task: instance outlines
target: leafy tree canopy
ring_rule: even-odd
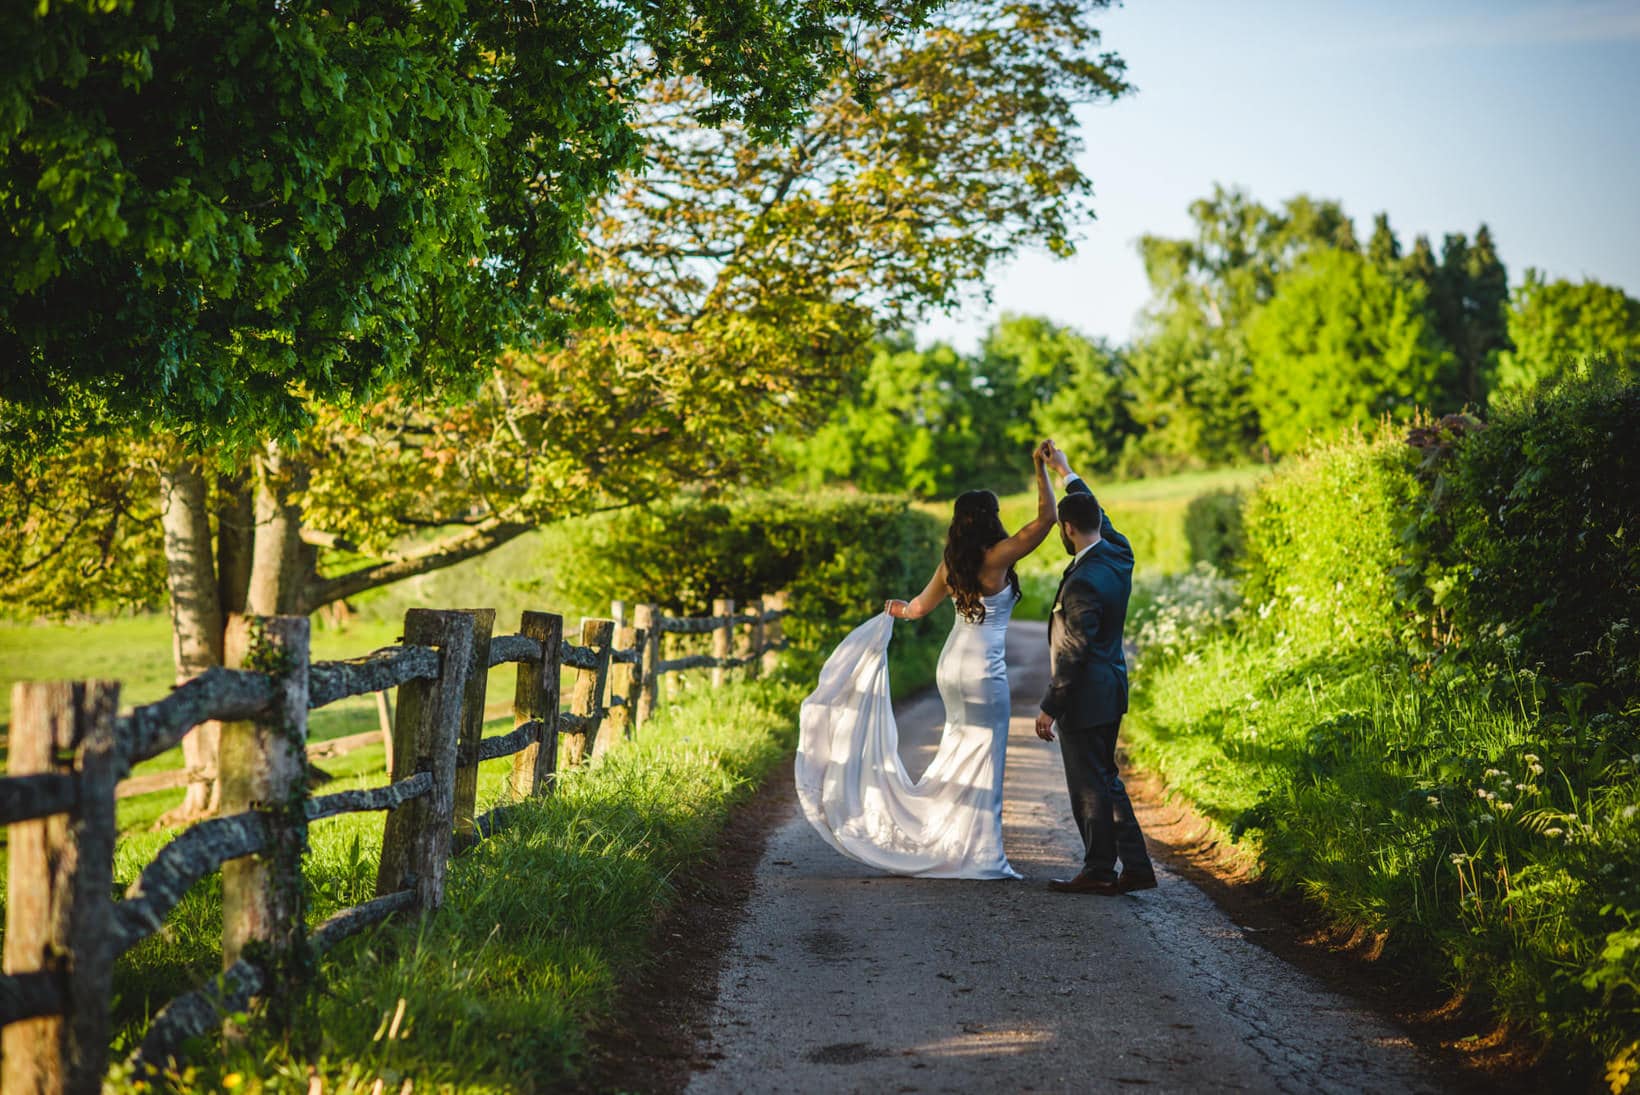
[[[8,6],[0,20],[6,62],[0,68],[0,308],[0,441],[12,450],[38,450],[78,427],[158,424],[200,445],[286,435],[309,422],[314,402],[360,403],[394,381],[416,388],[470,380],[505,345],[554,340],[597,296],[571,276],[587,206],[642,155],[635,104],[657,78],[688,74],[704,124],[732,123],[750,143],[784,132],[848,60],[845,39],[861,29],[912,26],[929,5],[847,0],[632,5],[614,0],[579,0],[536,6],[444,0],[264,4],[114,1]],[[870,81],[868,68],[853,66],[851,91]]]
[[[1144,434],[1129,455],[1133,463],[1161,467],[1233,460],[1249,454],[1258,440],[1257,419],[1248,400],[1249,367],[1243,327],[1254,311],[1274,294],[1278,278],[1315,247],[1355,247],[1353,227],[1337,202],[1298,195],[1277,209],[1263,205],[1241,190],[1216,185],[1212,195],[1191,204],[1194,234],[1186,238],[1142,237],[1139,246],[1153,295],[1132,355],[1133,411]]]
[[[1004,492],[1019,488],[1029,479],[1031,446],[1040,437],[1054,436],[1081,470],[1109,469],[1120,452],[1125,430],[1131,428],[1122,399],[1123,362],[1109,347],[1040,317],[1005,315],[989,332],[979,353],[967,356],[942,343],[919,349],[904,335],[880,342],[865,372],[826,423],[809,436],[783,439],[779,451],[793,467],[792,482],[812,486],[845,481],[864,490],[902,492],[945,499],[965,489],[982,487]]]
[[[1020,3],[953,2],[908,36],[866,31],[855,42],[857,64],[879,75],[871,103],[862,103],[846,75],[834,78],[784,143],[757,143],[733,125],[704,125],[708,91],[691,78],[657,78],[648,85],[636,126],[645,142],[645,169],[624,176],[591,217],[577,284],[605,290],[619,326],[580,332],[561,348],[508,355],[476,402],[449,414],[427,403],[391,403],[363,421],[378,445],[321,439],[306,500],[308,521],[379,553],[409,526],[453,524],[453,550],[477,550],[539,523],[598,507],[652,499],[685,483],[735,484],[773,472],[774,435],[811,428],[862,374],[875,330],[907,324],[929,308],[950,307],[1000,259],[1028,242],[1068,249],[1075,223],[1086,214],[1092,184],[1079,167],[1075,107],[1124,93],[1121,59],[1100,51],[1088,4],[1032,0]],[[437,562],[440,546],[315,585],[321,599]],[[451,457],[431,473],[420,461],[427,444]]]
[[[1422,285],[1383,271],[1355,252],[1329,248],[1316,251],[1279,280],[1276,293],[1255,315],[1247,330],[1254,371],[1249,394],[1270,448],[1283,455],[1298,450],[1312,434],[1351,424],[1364,425],[1384,415],[1408,416],[1417,406],[1434,406],[1450,363],[1450,353],[1437,337],[1426,311]]]
[[[1108,471],[1113,467],[1133,429],[1126,393],[1127,365],[1122,355],[1103,342],[1036,316],[1004,315],[988,334],[981,348],[980,366],[992,391],[1013,393],[1009,400],[995,399],[993,413],[1002,417],[1011,447],[1009,469],[1017,479],[1021,469],[1020,456],[1042,437],[1052,437],[1065,450],[1074,467],[1089,471]]]
[[[484,552],[548,520],[667,495],[690,483],[738,484],[770,471],[776,433],[810,428],[864,369],[875,329],[960,300],[961,289],[1027,240],[1068,247],[1092,188],[1077,164],[1076,105],[1124,93],[1121,61],[1099,50],[1089,5],[1036,0],[1024,4],[953,3],[914,34],[866,4],[808,6],[827,13],[877,11],[877,23],[856,19],[848,68],[832,67],[810,110],[797,116],[785,142],[762,142],[756,117],[723,115],[724,92],[705,77],[650,66],[630,92],[629,128],[644,161],[601,194],[581,227],[581,249],[562,274],[563,300],[599,299],[619,323],[580,329],[560,345],[524,347],[483,359],[468,398],[453,407],[407,379],[348,407],[317,407],[317,424],[286,449],[279,491],[301,517],[304,558],[300,606],[308,608]],[[63,528],[57,518],[80,510],[37,515],[43,542],[92,537],[94,521]],[[4,588],[30,604],[39,567]],[[869,105],[858,98],[860,72],[876,73]],[[228,479],[211,490],[227,502],[243,485]]]
[[[1531,390],[1552,382],[1579,364],[1608,357],[1631,374],[1640,370],[1640,302],[1618,288],[1589,280],[1576,283],[1563,279],[1547,280],[1539,270],[1527,269],[1524,280],[1511,297],[1507,313],[1507,334],[1512,347],[1497,357],[1496,385],[1504,391],[1519,392]]]

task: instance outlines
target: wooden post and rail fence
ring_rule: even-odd
[[[717,686],[731,669],[771,669],[783,647],[784,596],[777,595],[738,615],[731,601],[716,601],[712,617],[669,617],[653,605],[638,605],[630,622],[618,602],[612,619],[585,619],[576,643],[565,640],[561,616],[525,611],[517,634],[494,636],[494,610],[410,610],[401,643],[348,661],[309,662],[309,621],[304,617],[234,617],[227,638],[228,668],[212,668],[156,701],[119,715],[116,681],[25,683],[15,685],[6,776],[0,778],[0,821],[9,827],[4,969],[0,983],[0,1089],[9,1094],[99,1092],[108,1061],[113,973],[117,957],[156,932],[195,882],[220,868],[223,888],[223,974],[215,983],[172,1000],[156,1014],[130,1063],[140,1070],[162,1070],[192,1038],[259,1001],[264,1022],[287,1022],[318,956],[347,937],[396,913],[438,908],[449,858],[493,833],[506,819],[506,803],[475,817],[479,764],[511,757],[509,787],[513,800],[552,793],[561,750],[565,768],[602,756],[654,717],[662,675],[709,668]],[[112,897],[116,788],[133,766],[176,746],[190,729],[207,720],[221,720],[221,814],[179,831],[117,900]],[[349,696],[398,690],[386,786],[315,796],[307,788],[307,712]],[[302,914],[308,824],[320,819],[366,810],[387,813],[375,896],[307,931]],[[508,662],[517,664],[511,733],[482,737],[488,670]],[[662,658],[667,634],[710,634],[713,653]],[[568,710],[560,709],[560,673],[574,671]]]

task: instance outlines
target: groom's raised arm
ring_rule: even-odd
[[[1049,440],[1043,443],[1051,451],[1047,462],[1058,474],[1067,495],[1076,493],[1093,494],[1092,490],[1071,467],[1065,453]]]

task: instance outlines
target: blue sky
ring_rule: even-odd
[[[1553,276],[1604,280],[1640,297],[1640,0],[1450,0],[1355,2],[1133,0],[1096,17],[1108,47],[1125,57],[1136,92],[1114,104],[1083,108],[1083,168],[1094,181],[1096,220],[1086,225],[1076,258],[1062,261],[1029,252],[993,273],[991,306],[976,298],[954,316],[932,316],[918,334],[969,349],[1003,310],[1044,314],[1089,333],[1125,342],[1149,294],[1134,244],[1141,234],[1187,235],[1189,203],[1219,183],[1242,186],[1269,205],[1301,192],[1340,199],[1364,241],[1374,213],[1386,210],[1405,247],[1421,231],[1433,238],[1489,223],[1513,285],[1531,265]]]

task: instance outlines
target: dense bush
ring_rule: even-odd
[[[1246,497],[1240,490],[1216,490],[1194,497],[1189,501],[1184,517],[1184,536],[1189,548],[1191,563],[1205,563],[1219,571],[1229,572],[1235,568],[1244,548],[1243,511]]]
[[[1486,429],[1467,434],[1458,445],[1442,485],[1452,493],[1447,518],[1453,533],[1448,543],[1430,545],[1458,580],[1452,600],[1453,622],[1464,641],[1545,671],[1563,684],[1590,682],[1617,697],[1633,697],[1640,682],[1640,481],[1640,384],[1571,383],[1495,415]]]
[[[1381,937],[1386,953],[1592,1068],[1614,1060],[1640,1036],[1640,723],[1606,713],[1576,718],[1536,703],[1531,673],[1515,673],[1504,688],[1484,688],[1454,665],[1427,675],[1383,645],[1340,648],[1326,641],[1285,642],[1269,630],[1247,629],[1236,635],[1218,631],[1176,657],[1142,660],[1125,735],[1131,755],[1228,832],[1251,842],[1267,879],[1316,903],[1338,926]],[[1210,605],[1173,604],[1167,612],[1182,619],[1210,617]]]
[[[1286,463],[1251,496],[1244,514],[1245,594],[1249,607],[1275,627],[1296,637],[1335,636],[1348,644],[1386,640],[1400,631],[1402,613],[1395,603],[1395,570],[1406,554],[1400,536],[1418,499],[1413,455],[1394,431],[1384,430],[1371,439],[1353,433]]]
[[[938,563],[944,524],[899,498],[839,493],[758,494],[731,501],[684,499],[616,513],[591,522],[553,563],[561,593],[570,603],[593,604],[651,599],[673,614],[706,615],[714,598],[746,599],[784,589],[792,612],[784,628],[794,647],[789,662],[795,674],[811,674],[840,637],[876,613],[886,597],[910,597],[921,590]],[[891,652],[896,692],[927,683],[950,623],[949,605],[922,620],[898,624]]]
[[[1392,433],[1344,438],[1286,465],[1254,491],[1246,511],[1246,627],[1223,628],[1224,591],[1211,580],[1176,580],[1137,601],[1133,619],[1160,656],[1143,658],[1127,732],[1133,754],[1230,833],[1252,838],[1267,878],[1316,902],[1342,925],[1380,935],[1387,949],[1596,1073],[1603,1068],[1612,1092],[1625,1091],[1640,1056],[1640,724],[1634,696],[1636,580],[1637,389],[1585,382],[1497,413],[1490,427],[1460,415],[1420,425],[1409,447]]]

